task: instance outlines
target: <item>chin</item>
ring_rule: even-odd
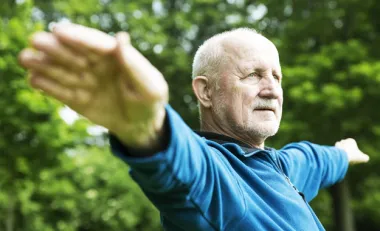
[[[276,121],[266,121],[264,122],[263,122],[251,124],[250,128],[250,132],[256,134],[254,135],[262,138],[265,138],[273,136],[278,132],[279,128],[279,123]]]

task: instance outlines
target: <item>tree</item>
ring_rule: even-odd
[[[40,10],[34,7],[32,1],[1,2],[0,9],[1,14],[0,25],[0,76],[2,80],[0,84],[1,93],[0,104],[2,108],[0,112],[0,123],[2,129],[0,135],[0,170],[2,175],[0,197],[0,230],[12,231],[19,230],[37,230],[41,231],[60,230],[120,230],[124,229],[143,230],[158,230],[159,222],[157,212],[147,201],[128,177],[128,167],[119,162],[106,151],[107,146],[102,148],[97,146],[97,142],[87,134],[86,129],[90,124],[82,120],[77,121],[75,125],[69,126],[60,118],[59,113],[62,105],[46,97],[40,92],[35,91],[28,87],[24,70],[17,63],[17,56],[21,49],[27,46],[28,37],[35,31],[44,29],[46,25],[41,19],[45,16]],[[90,144],[94,148],[87,148]],[[132,209],[127,208],[133,205]]]
[[[94,146],[90,147],[84,146],[80,146],[70,151],[70,156],[66,155],[59,155],[61,166],[50,169],[46,169],[40,172],[40,178],[35,182],[36,188],[32,196],[34,200],[38,202],[38,209],[29,214],[25,214],[25,219],[28,224],[28,230],[60,230],[64,231],[71,230],[91,231],[104,230],[134,230],[138,231],[149,230],[160,230],[160,226],[158,212],[143,194],[137,185],[128,175],[128,169],[123,162],[119,161],[110,154],[108,146],[101,148]]]
[[[33,193],[40,195],[39,199],[29,204],[27,211],[40,211],[43,218],[49,215],[36,209],[39,203],[45,205],[44,197],[52,199],[56,191],[36,191],[37,176],[48,167],[51,175],[62,174],[62,185],[73,185],[73,190],[66,197],[77,195],[73,202],[76,213],[91,214],[83,204],[89,203],[89,208],[94,208],[87,198],[80,198],[76,193],[89,190],[91,186],[78,186],[71,177],[83,177],[81,170],[70,175],[68,170],[59,172],[54,166],[61,166],[63,159],[76,161],[76,157],[63,157],[68,147],[75,148],[75,144],[84,144],[84,128],[70,128],[61,122],[57,113],[59,106],[38,93],[31,92],[24,82],[24,73],[18,66],[15,58],[19,50],[26,45],[27,38],[33,30],[51,27],[52,21],[67,20],[101,29],[112,34],[120,30],[127,30],[131,35],[133,44],[156,66],[161,70],[169,83],[171,104],[192,128],[198,128],[196,101],[191,89],[191,62],[197,47],[207,38],[218,32],[242,26],[254,27],[271,39],[279,49],[284,75],[283,87],[285,100],[283,120],[279,134],[268,141],[268,145],[279,148],[289,142],[307,139],[316,143],[331,144],[344,137],[355,137],[363,150],[371,155],[371,161],[367,165],[351,167],[348,178],[356,224],[362,230],[377,230],[379,226],[379,177],[376,172],[380,157],[377,153],[380,128],[376,119],[380,112],[376,106],[379,99],[380,68],[379,57],[379,17],[380,5],[374,0],[324,0],[320,1],[304,0],[278,2],[273,0],[253,1],[232,0],[224,1],[211,0],[175,1],[147,0],[126,2],[121,0],[36,1],[7,1],[0,3],[1,20],[0,41],[1,96],[0,103],[7,110],[0,110],[0,124],[4,131],[0,140],[0,151],[11,154],[1,156],[3,178],[2,185],[6,186],[0,193],[0,221],[13,221],[6,224],[14,224],[15,217],[25,219],[25,209],[20,201],[28,201]],[[327,230],[335,230],[332,218],[332,197],[327,191],[322,191],[312,204]],[[77,157],[82,158],[98,167],[94,171],[107,172],[105,168],[96,164],[95,160],[84,157],[82,148]],[[49,220],[44,219],[39,222],[58,229],[48,221],[58,221],[60,213],[52,213]],[[96,226],[75,225],[64,219],[70,230]],[[99,227],[115,227],[112,222],[104,221]],[[91,150],[95,156],[101,160],[99,150]],[[97,194],[106,197],[113,194],[103,192]],[[71,206],[62,208],[66,215]],[[134,225],[119,222],[120,227],[124,225]],[[99,187],[95,180],[92,187]],[[67,217],[81,217],[74,214]],[[124,207],[131,202],[125,201]],[[66,170],[75,167],[66,166]]]
[[[31,32],[42,28],[42,24],[29,22],[32,4],[29,0],[23,4],[9,3],[1,3],[0,11],[2,16],[0,20],[1,29],[0,34],[0,73],[1,81],[0,85],[1,93],[0,104],[3,108],[0,112],[0,122],[2,130],[0,136],[0,163],[2,176],[0,198],[0,229],[10,231],[19,229],[19,225],[23,224],[22,214],[31,208],[24,203],[29,201],[34,187],[33,183],[41,169],[56,165],[56,154],[62,152],[64,146],[70,146],[69,128],[62,123],[57,113],[57,104],[43,97],[40,93],[32,91],[26,85],[24,72],[19,66],[15,58],[22,47],[26,47],[28,37]]]

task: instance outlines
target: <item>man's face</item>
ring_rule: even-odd
[[[226,43],[224,47],[228,61],[224,67],[222,73],[219,78],[212,96],[212,102],[214,114],[222,125],[223,129],[227,129],[234,133],[241,132],[239,135],[254,137],[258,139],[264,139],[275,134],[278,130],[282,113],[283,94],[281,84],[282,76],[278,53],[275,47],[270,41],[263,37],[257,35],[250,38],[245,38]]]

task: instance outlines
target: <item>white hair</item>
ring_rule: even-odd
[[[219,73],[221,68],[227,61],[225,53],[224,42],[243,38],[254,35],[258,35],[263,36],[255,30],[250,28],[239,28],[232,30],[223,32],[215,35],[210,38],[203,43],[197,50],[193,60],[192,69],[192,77],[193,79],[197,76],[213,77]]]

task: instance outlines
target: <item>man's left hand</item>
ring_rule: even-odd
[[[334,146],[343,150],[347,153],[349,161],[350,164],[365,163],[369,161],[369,156],[361,151],[358,147],[358,146],[355,140],[351,138],[349,138],[336,142]]]

